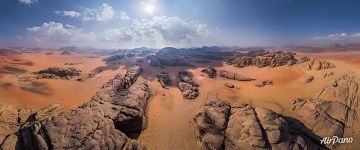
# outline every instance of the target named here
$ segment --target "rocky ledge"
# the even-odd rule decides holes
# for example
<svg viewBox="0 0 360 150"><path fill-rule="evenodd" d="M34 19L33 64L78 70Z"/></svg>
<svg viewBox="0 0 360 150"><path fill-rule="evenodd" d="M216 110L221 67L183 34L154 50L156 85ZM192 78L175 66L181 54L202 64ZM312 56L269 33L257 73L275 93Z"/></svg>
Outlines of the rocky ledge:
<svg viewBox="0 0 360 150"><path fill-rule="evenodd" d="M166 88L171 85L171 79L168 73L166 72L161 72L156 75L157 78L159 83L160 83L163 88Z"/></svg>
<svg viewBox="0 0 360 150"><path fill-rule="evenodd" d="M236 73L232 73L227 71L221 71L219 75L221 77L233 80L242 81L250 81L257 80L252 78L246 77L244 76Z"/></svg>

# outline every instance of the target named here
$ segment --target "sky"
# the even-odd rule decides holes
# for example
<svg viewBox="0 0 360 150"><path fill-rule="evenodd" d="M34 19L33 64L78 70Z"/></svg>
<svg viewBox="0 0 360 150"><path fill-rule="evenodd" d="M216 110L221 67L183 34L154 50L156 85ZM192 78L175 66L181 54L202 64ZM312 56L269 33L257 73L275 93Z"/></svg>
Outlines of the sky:
<svg viewBox="0 0 360 150"><path fill-rule="evenodd" d="M158 48L167 46L182 47L191 47L207 45L234 46L274 46L320 44L347 43L360 42L360 1L352 0L101 0L0 0L0 46L56 48L68 46L103 48L118 48L149 47Z"/></svg>

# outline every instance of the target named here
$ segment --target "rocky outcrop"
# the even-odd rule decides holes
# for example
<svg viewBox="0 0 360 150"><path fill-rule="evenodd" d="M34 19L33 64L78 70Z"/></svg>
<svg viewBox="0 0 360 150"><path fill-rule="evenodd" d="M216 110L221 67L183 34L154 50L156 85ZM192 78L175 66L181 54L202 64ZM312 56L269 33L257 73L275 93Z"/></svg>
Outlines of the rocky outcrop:
<svg viewBox="0 0 360 150"><path fill-rule="evenodd" d="M82 73L82 71L73 67L66 68L56 67L49 67L49 68L42 70L33 73L32 79L58 79L69 80L74 79L80 81L84 80Z"/></svg>
<svg viewBox="0 0 360 150"><path fill-rule="evenodd" d="M163 68L166 66L192 66L194 65L190 62L202 63L206 62L208 60L219 60L223 59L223 56L230 56L233 54L230 52L222 52L222 51L218 49L214 49L206 47L200 48L185 48L179 49L171 47L167 47L162 49L161 49L154 55L150 57L150 65Z"/></svg>
<svg viewBox="0 0 360 150"><path fill-rule="evenodd" d="M103 59L104 62L109 63L110 63L121 60L125 57L125 54L120 54L116 55L113 55L109 57Z"/></svg>
<svg viewBox="0 0 360 150"><path fill-rule="evenodd" d="M159 83L160 83L163 88L166 88L171 85L171 79L168 73L166 72L161 72L156 75L157 78Z"/></svg>
<svg viewBox="0 0 360 150"><path fill-rule="evenodd" d="M321 90L317 97L313 98L298 98L292 101L292 105L293 109L300 118L304 122L305 126L311 130L317 135L323 138L326 137L330 137L334 136L343 137L345 133L346 128L351 129L354 123L357 118L358 102L360 97L360 93L358 92L359 84L358 79L355 79L355 77L350 75L344 75L339 78L335 80L332 84L326 87ZM329 147L333 147L330 144Z"/></svg>
<svg viewBox="0 0 360 150"><path fill-rule="evenodd" d="M223 84L226 86L224 87L233 88L236 86L234 84L228 83Z"/></svg>
<svg viewBox="0 0 360 150"><path fill-rule="evenodd" d="M221 71L219 75L221 77L233 80L242 81L250 81L255 80L255 79L247 77L244 76L236 73L233 73L225 71Z"/></svg>
<svg viewBox="0 0 360 150"><path fill-rule="evenodd" d="M0 149L8 150L9 149L14 149L18 146L17 144L18 136L17 138L17 133L20 128L28 119L31 114L31 110L29 109L19 109L15 107L10 105L0 104Z"/></svg>
<svg viewBox="0 0 360 150"><path fill-rule="evenodd" d="M202 144L203 149L208 149L215 150L224 149L225 147L224 143L225 139L225 131L230 113L230 106L227 102L221 101L215 98L211 98L205 105L195 117L194 119L197 129L197 136L200 140Z"/></svg>
<svg viewBox="0 0 360 150"><path fill-rule="evenodd" d="M256 108L244 103L239 102L234 104L231 108L228 103L215 98L211 98L194 118L195 123L197 127L197 135L201 142L203 149L265 149L284 149L288 150L307 149L322 149L317 143L318 141L312 139L307 135L300 133L298 128L294 127L292 122L288 122L287 119L268 109L258 107Z"/></svg>
<svg viewBox="0 0 360 150"><path fill-rule="evenodd" d="M262 81L256 84L255 86L259 87L272 86L273 85L273 81L271 80L265 80L263 81Z"/></svg>
<svg viewBox="0 0 360 150"><path fill-rule="evenodd" d="M125 75L118 75L102 87L91 99L91 100L80 107L73 110L62 112L44 121L36 122L30 122L28 127L21 129L21 139L20 148L23 149L145 149L145 144L127 137L136 138L146 125L145 116L145 112L147 101L149 98L150 92L145 80L139 76L142 70L140 67L135 65L129 68ZM43 118L49 114L44 112L35 114L35 118Z"/></svg>
<svg viewBox="0 0 360 150"><path fill-rule="evenodd" d="M337 67L332 63L324 60L323 60L312 59L312 60L304 64L304 67L308 70L317 70L328 69Z"/></svg>
<svg viewBox="0 0 360 150"><path fill-rule="evenodd" d="M243 68L244 67L251 66L253 65L258 67L261 68L269 66L272 67L276 67L286 65L292 65L296 63L297 61L298 60L294 57L295 53L291 52L285 52L279 51L273 52L269 52L262 50L264 51L251 51L247 53L244 53L237 55L235 59L231 61L231 65L232 64L237 67Z"/></svg>
<svg viewBox="0 0 360 150"><path fill-rule="evenodd" d="M214 78L215 78L217 74L217 72L215 68L209 66L205 67L205 68L201 70L201 72L205 73L209 76L207 77Z"/></svg>
<svg viewBox="0 0 360 150"><path fill-rule="evenodd" d="M299 64L307 62L311 60L311 59L305 56L300 57L297 61L297 64Z"/></svg>
<svg viewBox="0 0 360 150"><path fill-rule="evenodd" d="M193 80L192 79L189 73L185 71L182 71L178 73L180 81L178 82L178 86L182 93L184 98L187 99L194 99L198 97L199 95L198 84Z"/></svg>
<svg viewBox="0 0 360 150"><path fill-rule="evenodd" d="M314 80L314 76L310 75L308 77L307 75L304 79L304 82L307 83L309 83L313 81Z"/></svg>

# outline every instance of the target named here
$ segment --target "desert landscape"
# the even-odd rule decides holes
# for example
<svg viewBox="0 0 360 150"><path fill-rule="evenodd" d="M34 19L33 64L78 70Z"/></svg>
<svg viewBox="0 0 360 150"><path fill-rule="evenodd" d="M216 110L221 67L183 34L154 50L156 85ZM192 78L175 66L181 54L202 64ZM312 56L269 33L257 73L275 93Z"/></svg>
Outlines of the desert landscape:
<svg viewBox="0 0 360 150"><path fill-rule="evenodd" d="M358 89L359 81L360 51L326 52L278 51L263 49L223 49L219 47L205 47L181 49L167 47L160 49L139 48L135 49L97 52L88 52L73 50L41 50L1 49L0 90L1 107L0 112L0 142L3 149L75 149L79 148L90 149L240 149L353 149L360 145L356 139L360 136L358 130L360 126L357 120L359 93ZM321 138L334 136L343 137L351 137L355 140L350 144L320 144Z"/></svg>

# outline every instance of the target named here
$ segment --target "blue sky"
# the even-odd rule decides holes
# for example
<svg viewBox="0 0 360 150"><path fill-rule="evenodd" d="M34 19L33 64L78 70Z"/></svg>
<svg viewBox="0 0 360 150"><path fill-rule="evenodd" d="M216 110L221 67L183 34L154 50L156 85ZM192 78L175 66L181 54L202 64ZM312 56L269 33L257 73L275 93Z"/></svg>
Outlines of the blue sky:
<svg viewBox="0 0 360 150"><path fill-rule="evenodd" d="M169 46L186 47L206 45L268 46L275 46L295 44L322 44L356 42L360 42L360 2L353 0L221 0L101 0L1 0L0 5L0 46L15 46L34 47L55 48L65 46L89 46L99 48L121 48L147 46L152 47L160 47Z"/></svg>

